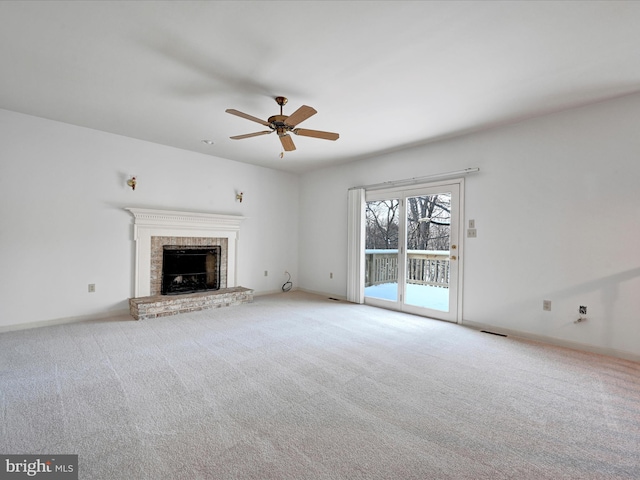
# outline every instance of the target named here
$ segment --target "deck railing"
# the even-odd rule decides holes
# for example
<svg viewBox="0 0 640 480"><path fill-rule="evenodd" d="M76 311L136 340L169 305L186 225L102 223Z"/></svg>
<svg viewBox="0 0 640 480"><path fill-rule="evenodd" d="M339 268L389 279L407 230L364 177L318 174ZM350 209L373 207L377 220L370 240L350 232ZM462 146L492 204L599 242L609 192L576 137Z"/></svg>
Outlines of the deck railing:
<svg viewBox="0 0 640 480"><path fill-rule="evenodd" d="M413 284L444 287L449 288L450 270L449 251L419 250L408 250L407 255L407 266L406 271L407 283ZM398 249L366 249L365 254L365 286L369 286L387 283L396 283L398 279Z"/></svg>

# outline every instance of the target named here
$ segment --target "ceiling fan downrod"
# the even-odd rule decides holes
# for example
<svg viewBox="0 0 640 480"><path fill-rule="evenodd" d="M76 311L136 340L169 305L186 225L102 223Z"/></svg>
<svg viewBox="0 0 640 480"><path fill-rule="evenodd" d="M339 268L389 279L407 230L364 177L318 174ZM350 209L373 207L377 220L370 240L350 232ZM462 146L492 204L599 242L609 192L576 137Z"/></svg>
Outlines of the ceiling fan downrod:
<svg viewBox="0 0 640 480"><path fill-rule="evenodd" d="M280 115L283 115L283 107L288 101L287 97L279 96L274 98L276 102L280 107Z"/></svg>

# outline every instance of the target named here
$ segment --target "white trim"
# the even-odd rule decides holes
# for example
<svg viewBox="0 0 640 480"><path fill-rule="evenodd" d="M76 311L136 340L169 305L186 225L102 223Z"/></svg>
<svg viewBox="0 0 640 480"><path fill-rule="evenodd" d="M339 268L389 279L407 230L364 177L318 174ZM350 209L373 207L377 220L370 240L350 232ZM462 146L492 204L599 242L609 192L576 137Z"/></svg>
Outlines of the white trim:
<svg viewBox="0 0 640 480"><path fill-rule="evenodd" d="M458 210L459 216L457 223L451 225L453 238L457 237L458 260L456 287L455 311L441 312L434 311L428 312L423 307L414 307L404 304L399 300L393 301L364 297L364 303L369 305L402 311L419 315L424 315L454 323L460 323L462 318L463 296L463 278L465 254L464 243L464 199L465 181L463 177L424 183L411 183L403 186L395 185L385 185L386 188L379 188L365 191L365 201L382 200L389 198L396 198L402 201L408 196L421 195L425 189L436 189L442 187L457 187ZM398 268L398 277L404 277L403 269L406 261L405 252L404 261L399 261ZM404 230L400 229L398 241L400 245L405 245ZM360 281L364 286L364 273ZM401 210L405 210L407 205L402 205ZM398 291L399 295L405 292Z"/></svg>
<svg viewBox="0 0 640 480"><path fill-rule="evenodd" d="M254 291L254 298L257 297L266 296L277 295L298 291L299 289L300 288L294 286L290 289L292 290L284 291L281 288L276 290L268 290L260 291L258 292Z"/></svg>
<svg viewBox="0 0 640 480"><path fill-rule="evenodd" d="M186 237L228 238L227 288L238 287L236 278L237 260L237 242L239 238L240 224L246 217L206 213L134 208L124 208L134 215L135 265L134 290L134 297L150 296L151 244L151 236Z"/></svg>
<svg viewBox="0 0 640 480"><path fill-rule="evenodd" d="M332 299L342 301L349 301L345 296L336 294L332 294L327 292L312 290L303 288L299 288L297 291L324 297L327 299Z"/></svg>
<svg viewBox="0 0 640 480"><path fill-rule="evenodd" d="M382 189L404 187L416 185L423 183L431 183L440 180L450 179L478 172L481 170L477 167L473 167L455 171L435 174L419 177L415 177L408 179L384 182L376 184L353 187L349 190L356 189L364 189L368 191Z"/></svg>
<svg viewBox="0 0 640 480"><path fill-rule="evenodd" d="M478 331L483 330L504 335L511 338L541 343L586 352L609 356L619 358L636 362L640 362L640 355L622 350L612 348L595 346L556 338L542 335L538 335L496 326L488 324L463 319L459 326L470 328Z"/></svg>
<svg viewBox="0 0 640 480"><path fill-rule="evenodd" d="M0 326L0 333L46 327L76 323L97 321L109 319L109 321L121 318L124 320L131 320L129 309L119 309L115 310L106 310L102 312L78 316L57 318L49 320L15 324Z"/></svg>

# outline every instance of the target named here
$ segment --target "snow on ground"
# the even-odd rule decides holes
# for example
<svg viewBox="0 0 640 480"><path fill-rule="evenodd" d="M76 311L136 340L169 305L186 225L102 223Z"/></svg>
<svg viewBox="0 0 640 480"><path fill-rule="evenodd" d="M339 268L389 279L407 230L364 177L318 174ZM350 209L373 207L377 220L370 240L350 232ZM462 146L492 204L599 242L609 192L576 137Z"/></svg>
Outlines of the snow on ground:
<svg viewBox="0 0 640 480"><path fill-rule="evenodd" d="M449 311L449 289L447 288L408 284L406 294L406 304L442 311ZM398 287L397 283L386 283L365 288L365 296L370 297L395 301L397 300L397 293Z"/></svg>

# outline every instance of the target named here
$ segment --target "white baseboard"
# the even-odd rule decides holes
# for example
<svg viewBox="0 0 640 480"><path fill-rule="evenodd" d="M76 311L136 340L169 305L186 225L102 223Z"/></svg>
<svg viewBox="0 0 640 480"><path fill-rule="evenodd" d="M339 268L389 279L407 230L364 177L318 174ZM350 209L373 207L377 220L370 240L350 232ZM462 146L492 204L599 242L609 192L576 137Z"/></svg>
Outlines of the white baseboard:
<svg viewBox="0 0 640 480"><path fill-rule="evenodd" d="M285 292L281 289L276 290L264 291L254 291L254 297L270 295L276 294L280 294L295 291L299 290L298 289L297 287L293 287L292 289L286 292Z"/></svg>
<svg viewBox="0 0 640 480"><path fill-rule="evenodd" d="M79 316L58 318L49 320L0 326L0 333L20 330L75 323L86 321L98 320L115 317L123 317L126 319L134 320L130 313L129 309L121 309L117 310L113 310L92 314ZM254 292L254 296L259 296L286 293L281 290ZM294 287L291 291L296 291L298 287Z"/></svg>
<svg viewBox="0 0 640 480"><path fill-rule="evenodd" d="M133 320L128 309L119 309L92 314L79 316L58 318L50 320L0 326L0 333L21 330L74 323L78 323L86 321L100 320L108 318L120 318Z"/></svg>
<svg viewBox="0 0 640 480"><path fill-rule="evenodd" d="M339 295L327 293L328 292L323 292L311 290L310 289L298 288L299 291L324 297L343 301L347 301L346 296Z"/></svg>
<svg viewBox="0 0 640 480"><path fill-rule="evenodd" d="M640 355L625 351L611 348L599 347L555 338L542 335L538 335L499 327L472 321L465 320L459 325L479 330L484 330L513 337L547 344L562 347L619 358L636 362L640 362Z"/></svg>

